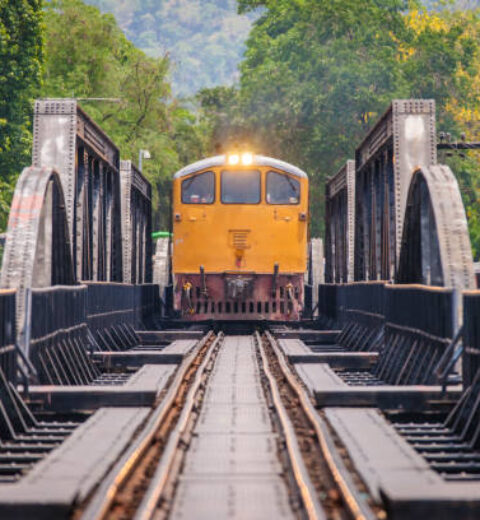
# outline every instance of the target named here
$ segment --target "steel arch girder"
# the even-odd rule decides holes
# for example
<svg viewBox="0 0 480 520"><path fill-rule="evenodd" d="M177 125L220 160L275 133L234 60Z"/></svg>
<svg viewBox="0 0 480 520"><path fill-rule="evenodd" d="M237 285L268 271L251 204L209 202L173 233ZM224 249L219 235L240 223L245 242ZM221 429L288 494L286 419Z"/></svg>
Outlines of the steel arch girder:
<svg viewBox="0 0 480 520"><path fill-rule="evenodd" d="M457 180L448 166L439 165L423 166L414 171L408 192L399 263L396 279L397 283L421 283L429 285L439 285L462 290L475 288L475 283L472 253L466 216Z"/></svg>
<svg viewBox="0 0 480 520"><path fill-rule="evenodd" d="M45 287L53 285L71 285L75 283L75 278L71 253L69 232L63 191L58 173L51 168L29 167L24 169L17 182L10 210L4 254L0 279L0 287L17 289L17 323L20 327L23 320L25 289L33 287Z"/></svg>

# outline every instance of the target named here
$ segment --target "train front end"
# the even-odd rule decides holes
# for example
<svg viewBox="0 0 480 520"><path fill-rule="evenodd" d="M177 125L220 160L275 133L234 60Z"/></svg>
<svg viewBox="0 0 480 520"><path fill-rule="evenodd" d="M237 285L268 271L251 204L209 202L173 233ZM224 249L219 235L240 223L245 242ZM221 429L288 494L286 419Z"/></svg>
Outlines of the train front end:
<svg viewBox="0 0 480 520"><path fill-rule="evenodd" d="M174 308L182 319L195 321L214 320L297 320L301 317L304 295L304 277L307 261L308 179L303 171L287 163L263 156L245 153L213 157L190 165L175 174L173 190L173 238L172 267L174 278Z"/></svg>

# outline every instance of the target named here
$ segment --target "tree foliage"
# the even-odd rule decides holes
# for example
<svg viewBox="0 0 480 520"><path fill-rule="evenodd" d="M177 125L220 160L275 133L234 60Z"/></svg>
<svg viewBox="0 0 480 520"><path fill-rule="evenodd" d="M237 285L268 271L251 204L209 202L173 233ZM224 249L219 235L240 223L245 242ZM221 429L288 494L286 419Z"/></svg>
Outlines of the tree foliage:
<svg viewBox="0 0 480 520"><path fill-rule="evenodd" d="M459 25L463 27L461 40L463 45L469 47L473 57L456 69L452 82L455 86L448 95L443 111L443 119L440 123L439 130L451 133L453 141L460 140L461 133L467 141L479 141L480 129L480 53L477 46L480 39L480 18L476 12L461 11L453 13L445 18L448 24ZM450 165L458 180L466 210L474 257L478 262L480 258L480 151L470 151L459 153L453 153L441 152L439 159ZM438 26L438 22L434 21L434 25Z"/></svg>
<svg viewBox="0 0 480 520"><path fill-rule="evenodd" d="M154 208L155 228L165 228L168 223L169 180L172 172L201 155L205 144L194 116L172 98L168 81L169 60L165 57L152 59L128 41L111 14L102 15L97 8L85 5L81 0L53 0L46 5L46 53L43 94L50 97L107 98L119 99L119 103L105 102L84 102L83 107L101 126L120 147L123 159L131 158L136 163L140 148L150 150L152 159L143 163L144 171L154 186Z"/></svg>
<svg viewBox="0 0 480 520"><path fill-rule="evenodd" d="M234 146L252 147L256 151L282 158L307 170L311 176L312 234L323 234L323 186L326 177L334 173L353 153L356 145L394 97L433 97L437 103L439 129L478 141L480 114L480 15L476 10L459 10L458 5L474 7L474 1L429 3L427 10L416 0L240 0L236 3L243 18L233 14L234 0L207 0L200 5L190 0L87 0L106 10L112 10L127 33L126 37L114 17L78 0L49 0L42 11L40 0L0 1L0 230L5 226L9 200L17 174L31 159L31 100L41 92L43 96L119 98L119 103L84 102L83 106L121 148L123 157L136 160L140 148L150 150L153 159L144 163L145 172L154 185L156 228L168 225L168 196L171 172L198 158ZM470 153L467 158L443 156L457 174L466 206L474 252L480 256L480 157ZM204 85L220 85L199 91L201 120L172 96L168 77L172 64L168 54L177 61L175 81L187 94ZM253 19L257 19L248 37L244 59L237 74L235 64L239 60L244 37ZM153 54L154 58L135 47L129 37Z"/></svg>
<svg viewBox="0 0 480 520"><path fill-rule="evenodd" d="M464 99L470 107L474 97L470 88L478 70L479 37L473 27L479 18L476 12L459 13L449 10L425 11L415 2L396 0L366 0L362 2L351 0L239 0L239 10L244 11L263 6L264 12L256 22L249 36L245 58L241 66L240 87L233 93L228 91L231 110L225 109L225 91L201 92L200 99L206 108L220 106L217 115L208 115L213 126L212 134L225 148L235 141L250 143L257 151L285 159L304 168L310 174L312 189L311 198L313 235L323 234L323 189L325 178L335 173L345 160L352 157L357 144L393 98L423 97L436 99L441 126L455 127L454 115L447 108L452 99Z"/></svg>
<svg viewBox="0 0 480 520"><path fill-rule="evenodd" d="M40 70L42 58L42 13L40 0L18 0L14 2L7 0L0 0L0 231L5 230L15 179L22 168L30 163L32 102L40 87Z"/></svg>
<svg viewBox="0 0 480 520"><path fill-rule="evenodd" d="M241 60L244 49L244 43L256 14L240 15L236 13L236 0L204 0L200 2L193 0L87 0L104 11L114 13L120 25L130 40L149 55L159 57L168 54L172 63L172 87L176 96L192 96L199 88L221 85L230 85L238 79L238 65Z"/></svg>

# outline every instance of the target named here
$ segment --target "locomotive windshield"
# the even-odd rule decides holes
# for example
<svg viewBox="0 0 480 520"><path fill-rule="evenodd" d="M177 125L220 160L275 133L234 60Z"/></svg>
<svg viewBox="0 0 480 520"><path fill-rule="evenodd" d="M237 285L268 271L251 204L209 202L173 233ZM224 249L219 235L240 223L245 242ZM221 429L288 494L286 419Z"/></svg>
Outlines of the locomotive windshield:
<svg viewBox="0 0 480 520"><path fill-rule="evenodd" d="M266 201L270 204L298 204L300 200L300 185L299 181L287 175L278 173L270 170L267 174L266 185Z"/></svg>
<svg viewBox="0 0 480 520"><path fill-rule="evenodd" d="M221 178L221 199L223 203L230 204L256 204L260 202L261 190L260 172L257 170L243 170L235 171L229 170L227 171L222 171Z"/></svg>
<svg viewBox="0 0 480 520"><path fill-rule="evenodd" d="M210 204L214 202L215 184L215 176L213 172L209 171L191 177L182 181L182 186L181 190L182 194L182 203L187 204Z"/></svg>

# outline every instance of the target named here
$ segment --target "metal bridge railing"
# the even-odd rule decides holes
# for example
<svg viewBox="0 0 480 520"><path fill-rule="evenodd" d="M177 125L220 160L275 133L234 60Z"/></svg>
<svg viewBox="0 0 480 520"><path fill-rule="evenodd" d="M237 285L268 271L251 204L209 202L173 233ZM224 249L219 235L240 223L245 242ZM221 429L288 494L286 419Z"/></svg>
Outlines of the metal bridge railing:
<svg viewBox="0 0 480 520"><path fill-rule="evenodd" d="M384 382L392 384L433 384L437 382L435 372L437 366L455 334L455 305L454 290L445 288L416 285L385 285L385 332L384 347L377 365L375 375Z"/></svg>
<svg viewBox="0 0 480 520"><path fill-rule="evenodd" d="M159 299L158 286L151 284L139 286L125 284L94 282L79 286L57 286L39 289L30 289L28 293L30 310L26 315L25 335L28 339L25 351L41 384L70 385L90 384L101 379L101 374L97 366L93 363L89 354L94 350L121 351L140 345L136 330L156 322L156 313L159 309Z"/></svg>
<svg viewBox="0 0 480 520"><path fill-rule="evenodd" d="M463 356L462 365L464 386L467 387L471 385L480 371L480 291L470 291L464 293L463 302Z"/></svg>
<svg viewBox="0 0 480 520"><path fill-rule="evenodd" d="M0 290L0 370L9 382L16 382L17 361L15 349L16 334L15 319L15 303L16 292L13 290Z"/></svg>
<svg viewBox="0 0 480 520"><path fill-rule="evenodd" d="M480 449L480 430L479 426L480 420L480 307L480 291L470 291L464 293L463 302L463 377L464 391L457 403L445 421L444 426L450 429L451 433L455 435L459 442L463 442L472 449Z"/></svg>
<svg viewBox="0 0 480 520"><path fill-rule="evenodd" d="M4 459L0 467L0 480L4 483L18 481L31 467L33 463L40 460L66 438L78 424L74 422L54 421L50 418L48 422L38 420L20 394L17 388L17 372L23 376L23 392L28 394L28 374L26 370L34 371L24 353L16 345L16 290L0 290L0 445ZM44 308L44 317L48 314L49 307ZM71 309L65 309L66 316Z"/></svg>
<svg viewBox="0 0 480 520"><path fill-rule="evenodd" d="M163 303L160 297L160 287L156 284L145 284L135 286L135 330L148 330L160 328L160 322L162 318L163 308L162 310Z"/></svg>
<svg viewBox="0 0 480 520"><path fill-rule="evenodd" d="M87 300L87 288L83 286L56 286L43 289L30 289L31 307L31 314L27 312L26 319L30 316L28 349L27 354L38 375L39 382L43 384L72 385L89 384L100 375L98 368L92 362L88 354L92 347L87 324L86 306Z"/></svg>
<svg viewBox="0 0 480 520"><path fill-rule="evenodd" d="M139 339L135 332L136 322L136 299L135 295L136 287L129 284L123 284L95 282L86 284L88 289L87 306L87 317L88 327L95 341L95 350L117 351L126 350L139 344Z"/></svg>
<svg viewBox="0 0 480 520"><path fill-rule="evenodd" d="M337 284L319 284L318 312L320 321L327 327L341 328L342 332L337 339L337 343L349 350L362 351L379 350L382 342L384 321L384 313L383 290L385 282L358 282L360 283Z"/></svg>
<svg viewBox="0 0 480 520"><path fill-rule="evenodd" d="M319 284L318 289L318 316L323 325L327 327L336 327L339 321L337 303L337 291L339 286L336 284L329 283L325 284Z"/></svg>
<svg viewBox="0 0 480 520"><path fill-rule="evenodd" d="M385 281L365 282L345 284L338 286L337 302L339 322L342 327L342 332L337 340L339 344L353 351L367 351L380 350L382 345L384 329L384 293Z"/></svg>
<svg viewBox="0 0 480 520"><path fill-rule="evenodd" d="M325 323L336 325L343 330L337 338L338 344L350 351L380 351L379 360L372 374L378 382L393 384L437 384L437 368L455 336L456 300L454 290L445 288L417 285L393 285L380 281L378 282L359 282L347 284L324 284L319 287L319 312Z"/></svg>

